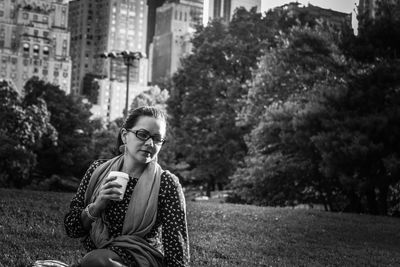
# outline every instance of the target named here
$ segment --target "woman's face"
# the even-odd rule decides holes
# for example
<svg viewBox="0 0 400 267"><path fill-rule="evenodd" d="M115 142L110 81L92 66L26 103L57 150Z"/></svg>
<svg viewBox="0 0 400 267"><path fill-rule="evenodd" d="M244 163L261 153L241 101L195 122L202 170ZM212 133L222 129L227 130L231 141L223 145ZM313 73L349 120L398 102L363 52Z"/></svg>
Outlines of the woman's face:
<svg viewBox="0 0 400 267"><path fill-rule="evenodd" d="M157 119L149 116L141 116L138 120L134 127L130 129L123 129L121 135L122 139L126 145L126 154L135 162L144 164L148 163L155 158L158 154L163 144L158 141L165 138L166 132L166 123L164 119L158 118ZM147 141L139 139L147 136L148 135L152 136Z"/></svg>

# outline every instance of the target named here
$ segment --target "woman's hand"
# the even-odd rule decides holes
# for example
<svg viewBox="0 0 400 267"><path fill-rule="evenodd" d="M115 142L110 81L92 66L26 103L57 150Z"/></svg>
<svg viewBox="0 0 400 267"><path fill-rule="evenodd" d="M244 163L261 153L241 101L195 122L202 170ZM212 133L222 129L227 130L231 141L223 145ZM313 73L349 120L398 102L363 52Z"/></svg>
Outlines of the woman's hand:
<svg viewBox="0 0 400 267"><path fill-rule="evenodd" d="M93 216L98 217L103 212L107 205L110 200L114 200L115 201L120 200L121 192L119 188L123 187L118 183L113 181L118 177L114 176L112 177L108 177L106 178L104 183L101 187L95 201L92 206L90 211Z"/></svg>

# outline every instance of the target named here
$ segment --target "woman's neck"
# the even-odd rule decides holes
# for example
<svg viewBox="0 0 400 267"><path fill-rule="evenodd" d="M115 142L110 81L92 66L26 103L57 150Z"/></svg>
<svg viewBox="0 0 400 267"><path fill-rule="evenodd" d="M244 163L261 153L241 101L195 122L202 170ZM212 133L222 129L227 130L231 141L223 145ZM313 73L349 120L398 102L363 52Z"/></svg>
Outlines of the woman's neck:
<svg viewBox="0 0 400 267"><path fill-rule="evenodd" d="M133 161L129 156L125 155L124 156L124 162L123 166L122 171L128 173L129 176L134 177L140 177L145 168L146 164Z"/></svg>

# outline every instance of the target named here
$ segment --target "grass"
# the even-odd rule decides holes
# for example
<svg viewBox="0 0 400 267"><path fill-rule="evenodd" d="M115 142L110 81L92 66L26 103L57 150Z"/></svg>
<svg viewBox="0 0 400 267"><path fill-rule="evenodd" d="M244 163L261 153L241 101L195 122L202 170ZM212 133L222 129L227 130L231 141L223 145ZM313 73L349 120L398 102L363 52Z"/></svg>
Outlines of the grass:
<svg viewBox="0 0 400 267"><path fill-rule="evenodd" d="M333 213L313 210L297 210L286 208L274 208L202 202L188 202L187 206L192 266L366 266L400 266L400 219L365 215ZM0 189L0 266L8 267L31 266L34 261L40 259L55 259L67 262L76 261L84 252L81 248L79 241L65 236L63 228L63 217L68 207L72 194L64 193L28 191Z"/></svg>

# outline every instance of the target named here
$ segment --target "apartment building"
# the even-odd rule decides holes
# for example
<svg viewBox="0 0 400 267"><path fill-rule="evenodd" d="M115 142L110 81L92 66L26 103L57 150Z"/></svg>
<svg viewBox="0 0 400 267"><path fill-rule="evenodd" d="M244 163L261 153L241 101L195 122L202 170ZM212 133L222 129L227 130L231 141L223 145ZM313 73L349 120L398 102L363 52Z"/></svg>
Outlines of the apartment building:
<svg viewBox="0 0 400 267"><path fill-rule="evenodd" d="M257 12L261 12L261 0L204 0L208 3L204 4L209 8L205 11L205 15L208 21L215 19L221 19L224 21L228 22L231 20L234 13L237 8L244 7L247 11L255 7L257 8Z"/></svg>
<svg viewBox="0 0 400 267"><path fill-rule="evenodd" d="M147 1L143 0L74 0L69 2L69 15L71 38L71 56L73 64L72 71L72 91L80 95L88 88L83 88L85 77L89 76L97 79L100 85L99 98L92 112L97 116L111 120L121 116L125 105L127 72L127 68L122 58L101 58L99 54L114 52L118 53L125 51L139 52L146 56L147 17L148 13ZM145 89L148 81L147 64L147 58L144 57L129 69L129 103L133 97Z"/></svg>
<svg viewBox="0 0 400 267"><path fill-rule="evenodd" d="M69 56L69 45L70 35L67 28L68 24L68 5L66 1L60 0L0 0L0 79L11 80L14 84L20 94L23 94L23 88L26 81L31 77L36 76L43 80L57 85L68 94L70 91L71 67L71 60Z"/></svg>
<svg viewBox="0 0 400 267"><path fill-rule="evenodd" d="M179 68L181 64L180 60L184 57L191 53L192 47L191 38L195 30L195 26L202 23L203 15L203 0L178 0L167 2L156 10L156 19L155 34L153 39L150 58L152 63L150 68L151 74L151 81L154 83L161 82L166 79L171 77L175 71Z"/></svg>

